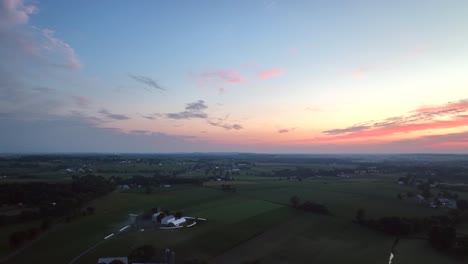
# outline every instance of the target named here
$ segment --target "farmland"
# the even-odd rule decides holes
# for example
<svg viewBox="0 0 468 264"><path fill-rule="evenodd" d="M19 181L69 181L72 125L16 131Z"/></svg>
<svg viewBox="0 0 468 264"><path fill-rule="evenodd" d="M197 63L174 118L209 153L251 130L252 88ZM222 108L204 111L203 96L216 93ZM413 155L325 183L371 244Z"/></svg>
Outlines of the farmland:
<svg viewBox="0 0 468 264"><path fill-rule="evenodd" d="M382 173L378 175L361 175L353 177L310 177L299 180L271 174L275 171L298 166L294 163L286 164L282 162L258 165L233 176L234 180L208 180L203 184L172 185L166 188L156 187L150 192L143 191L144 186L132 186L127 190L118 189L89 203L95 210L94 214L65 223L58 223L34 243L23 249L22 253L12 257L6 263L17 264L40 260L49 263L67 263L91 246L100 243L97 247L76 260L78 264L95 263L99 257L128 255L136 246L152 245L158 248L170 248L176 252L176 263L185 263L189 260L196 259L210 263L236 263L258 260L262 263L337 263L341 262L362 263L383 263L387 261L394 237L353 223L357 209L363 208L368 216L375 218L387 216L412 217L423 217L448 213L446 208L435 209L422 205L411 199L398 199L396 194L414 191L412 186L398 184L399 173ZM184 212L184 215L207 218L206 222L201 222L193 227L174 230L151 229L143 231L132 228L102 243L104 237L128 224L130 213L140 214L149 209L158 206ZM463 259L434 250L425 239L402 238L398 246L395 263L462 263ZM297 196L302 201L310 200L325 205L332 214L324 215L293 209L290 204L291 196ZM9 233L22 226L11 225L0 229L3 257L12 252L5 241ZM187 167L187 163L192 167L196 162L171 163L170 173ZM197 177L205 176L204 171L183 171L184 176L198 173ZM236 192L226 192L221 189L222 184L236 187ZM310 168L319 169L325 165L317 166L308 164ZM458 192L461 198L466 198L466 193ZM130 178L131 174L124 177Z"/></svg>

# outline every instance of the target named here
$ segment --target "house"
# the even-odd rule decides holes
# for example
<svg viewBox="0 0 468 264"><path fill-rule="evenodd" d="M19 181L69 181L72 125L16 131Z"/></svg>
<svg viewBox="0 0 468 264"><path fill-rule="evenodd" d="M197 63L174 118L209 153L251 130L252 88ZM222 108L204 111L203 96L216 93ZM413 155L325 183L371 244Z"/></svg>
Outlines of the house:
<svg viewBox="0 0 468 264"><path fill-rule="evenodd" d="M170 224L176 226L180 226L178 225L182 224L186 222L186 219L182 217L182 218L172 221Z"/></svg>
<svg viewBox="0 0 468 264"><path fill-rule="evenodd" d="M125 264L129 264L128 259L127 257L109 257L105 258L99 258L97 263L100 264L110 264L112 261L117 260L121 261Z"/></svg>
<svg viewBox="0 0 468 264"><path fill-rule="evenodd" d="M172 215L170 215L165 217L161 220L161 224L167 225L168 224L174 221L175 221L175 217Z"/></svg>

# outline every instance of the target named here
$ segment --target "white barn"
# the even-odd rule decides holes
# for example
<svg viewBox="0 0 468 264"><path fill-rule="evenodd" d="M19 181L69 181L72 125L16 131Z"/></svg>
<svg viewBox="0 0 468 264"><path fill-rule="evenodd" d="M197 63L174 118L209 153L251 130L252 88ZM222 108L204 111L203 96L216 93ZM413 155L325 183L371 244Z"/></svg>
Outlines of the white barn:
<svg viewBox="0 0 468 264"><path fill-rule="evenodd" d="M161 224L165 224L166 225L174 221L175 221L175 217L172 215L170 215L165 217L161 220Z"/></svg>
<svg viewBox="0 0 468 264"><path fill-rule="evenodd" d="M175 226L179 226L181 224L186 222L186 219L185 218L182 218L175 220L170 223L173 224Z"/></svg>

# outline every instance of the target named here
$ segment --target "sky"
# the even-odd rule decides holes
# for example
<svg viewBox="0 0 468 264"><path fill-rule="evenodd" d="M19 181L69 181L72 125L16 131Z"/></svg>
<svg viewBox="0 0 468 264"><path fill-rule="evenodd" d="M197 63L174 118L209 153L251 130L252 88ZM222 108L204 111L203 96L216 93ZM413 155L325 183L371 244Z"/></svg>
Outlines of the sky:
<svg viewBox="0 0 468 264"><path fill-rule="evenodd" d="M0 153L107 152L167 153L172 152L335 153L468 153L468 15L468 0L362 1L284 1L278 0L226 1L220 0L200 1L137 1L107 0L98 1L0 0Z"/></svg>

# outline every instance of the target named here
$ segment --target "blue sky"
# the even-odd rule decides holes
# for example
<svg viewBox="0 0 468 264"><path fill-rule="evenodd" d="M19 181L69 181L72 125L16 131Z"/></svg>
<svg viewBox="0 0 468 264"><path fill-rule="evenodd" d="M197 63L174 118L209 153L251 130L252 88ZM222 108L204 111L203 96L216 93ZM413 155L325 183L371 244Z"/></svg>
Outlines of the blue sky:
<svg viewBox="0 0 468 264"><path fill-rule="evenodd" d="M467 145L468 117L467 89L468 51L468 1L206 1L52 1L0 0L0 78L0 115L5 133L0 139L0 151L9 152L99 151L140 152L209 151L292 152L318 153L346 152L463 152ZM70 144L71 139L78 137L82 144ZM339 138L326 131L342 131ZM34 127L52 121L51 126ZM97 149L96 142L108 142ZM123 144L126 138L134 144Z"/></svg>

